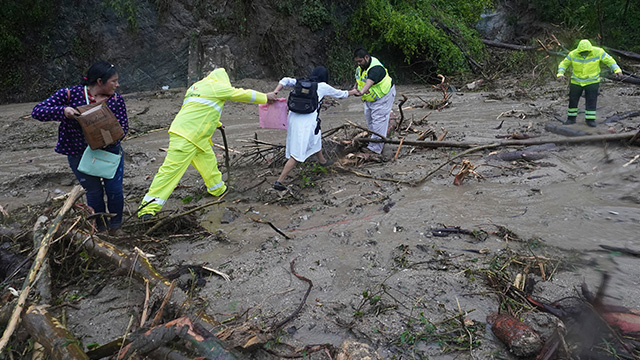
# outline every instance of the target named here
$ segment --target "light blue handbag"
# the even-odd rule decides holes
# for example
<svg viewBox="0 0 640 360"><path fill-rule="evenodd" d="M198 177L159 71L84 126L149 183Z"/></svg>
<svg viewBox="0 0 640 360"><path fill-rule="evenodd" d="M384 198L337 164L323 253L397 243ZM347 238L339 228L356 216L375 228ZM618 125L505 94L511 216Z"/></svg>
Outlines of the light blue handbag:
<svg viewBox="0 0 640 360"><path fill-rule="evenodd" d="M107 179L112 179L115 175L121 160L121 154L116 154L103 150L98 149L94 150L87 146L78 165L78 171L90 175Z"/></svg>

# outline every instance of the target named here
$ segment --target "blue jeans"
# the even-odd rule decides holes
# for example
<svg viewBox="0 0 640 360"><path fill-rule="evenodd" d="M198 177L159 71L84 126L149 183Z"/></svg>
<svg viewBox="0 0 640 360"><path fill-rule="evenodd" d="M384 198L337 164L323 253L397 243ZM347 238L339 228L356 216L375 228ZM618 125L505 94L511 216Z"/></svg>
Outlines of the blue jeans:
<svg viewBox="0 0 640 360"><path fill-rule="evenodd" d="M124 155L122 157L119 166L113 179L105 179L82 173L77 170L82 155L68 155L68 161L71 168L76 177L86 192L87 204L97 213L106 213L104 198L106 192L109 213L113 213L117 215L109 219L105 218L98 218L97 223L98 230L111 229L119 228L122 224L124 203L123 184ZM116 154L122 151L120 145L103 149Z"/></svg>

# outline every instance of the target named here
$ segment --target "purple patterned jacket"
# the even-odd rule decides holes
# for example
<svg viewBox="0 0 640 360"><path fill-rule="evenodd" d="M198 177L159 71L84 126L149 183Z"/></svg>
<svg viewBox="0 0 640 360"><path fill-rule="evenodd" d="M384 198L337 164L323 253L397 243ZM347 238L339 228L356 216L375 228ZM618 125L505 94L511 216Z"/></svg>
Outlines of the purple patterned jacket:
<svg viewBox="0 0 640 360"><path fill-rule="evenodd" d="M74 119L69 119L64 116L64 108L69 106L74 107L88 104L87 98L85 97L84 86L78 85L68 88L69 94L66 88L59 89L52 96L38 104L34 108L31 115L34 118L41 121L59 121L58 142L55 148L55 152L65 155L81 155L87 146L80 124ZM126 136L129 128L126 108L124 100L120 95L116 93L107 100L107 105L113 113L121 125Z"/></svg>

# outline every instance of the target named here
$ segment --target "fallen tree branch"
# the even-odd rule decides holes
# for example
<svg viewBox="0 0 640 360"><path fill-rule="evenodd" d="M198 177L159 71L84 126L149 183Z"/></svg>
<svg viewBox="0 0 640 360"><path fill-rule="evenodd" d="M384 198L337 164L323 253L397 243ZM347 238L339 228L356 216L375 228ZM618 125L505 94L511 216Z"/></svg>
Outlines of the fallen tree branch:
<svg viewBox="0 0 640 360"><path fill-rule="evenodd" d="M401 124L402 124L404 119L404 115L402 107L404 104L408 99L405 94L401 94L402 98L403 99L399 102L398 106L400 114L400 120L399 120L397 125L397 129L401 129Z"/></svg>
<svg viewBox="0 0 640 360"><path fill-rule="evenodd" d="M17 303L7 327L4 332L0 342L0 353L2 352L16 328L22 312L26 304L26 300L47 254L51 241L58 229L66 213L70 210L74 203L84 192L83 188L78 185L73 188L68 198L65 202L54 220L47 233L43 238L34 261L27 277L25 281Z"/></svg>
<svg viewBox="0 0 640 360"><path fill-rule="evenodd" d="M223 194L218 200L205 204L181 213L168 216L157 220L156 224L155 224L149 229L145 232L145 236L150 234L164 224L174 220L180 217L184 216L213 205L219 204L223 202L222 200L226 194Z"/></svg>
<svg viewBox="0 0 640 360"><path fill-rule="evenodd" d="M457 148L471 148L479 146L501 147L504 146L520 146L537 145L549 143L564 144L575 144L592 142L611 141L622 141L634 138L634 133L625 132L625 133L614 134L594 135L579 136L563 138L540 138L520 140L505 140L488 144L483 144L476 142L433 141L403 141L404 145L428 148L452 147ZM400 140L360 138L354 140L358 142L382 142L388 144L399 144Z"/></svg>
<svg viewBox="0 0 640 360"><path fill-rule="evenodd" d="M250 219L254 221L255 222L266 224L267 224L274 230L279 234L286 238L287 239L291 239L291 237L290 237L285 234L274 225L271 222L262 220L260 219L250 217Z"/></svg>
<svg viewBox="0 0 640 360"><path fill-rule="evenodd" d="M360 172L357 171L352 169L340 166L335 166L335 168L344 171L352 173L360 177L369 178L375 180L393 182L397 183L401 183L410 185L414 182L411 181L399 179L387 178L383 178L377 177Z"/></svg>
<svg viewBox="0 0 640 360"><path fill-rule="evenodd" d="M270 329L270 331L275 331L283 326L297 315L300 311L305 303L313 285L312 281L304 276L300 275L295 271L294 266L296 259L293 259L290 264L290 269L293 274L300 279L308 283L309 285L305 294L298 307L292 314L282 321L274 325Z"/></svg>
<svg viewBox="0 0 640 360"><path fill-rule="evenodd" d="M467 150L451 158L421 178L411 183L412 186L417 186L423 182L429 177L442 168L454 160L461 157L473 152L482 150L496 147L495 144L488 144L486 145L478 146Z"/></svg>
<svg viewBox="0 0 640 360"><path fill-rule="evenodd" d="M482 39L482 42L486 45L514 50L527 51L536 50L540 49L540 47L528 46L512 44L486 39Z"/></svg>
<svg viewBox="0 0 640 360"><path fill-rule="evenodd" d="M607 51L630 58L635 60L640 61L640 54L623 50L615 49L607 47L604 47Z"/></svg>
<svg viewBox="0 0 640 360"><path fill-rule="evenodd" d="M386 136L384 136L365 127L359 125L347 119L345 119L346 122L355 127L368 132L379 137L381 139L373 139L376 140L384 140L381 142L389 141ZM377 141L372 141L375 142Z"/></svg>

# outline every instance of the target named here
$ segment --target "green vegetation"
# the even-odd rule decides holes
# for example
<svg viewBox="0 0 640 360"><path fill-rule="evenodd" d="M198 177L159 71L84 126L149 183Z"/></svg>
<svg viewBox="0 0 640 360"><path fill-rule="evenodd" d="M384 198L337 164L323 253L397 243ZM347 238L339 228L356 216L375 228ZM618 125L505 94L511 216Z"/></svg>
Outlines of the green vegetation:
<svg viewBox="0 0 640 360"><path fill-rule="evenodd" d="M21 65L46 58L47 44L45 40L53 20L53 3L45 0L25 0L23 1L3 1L0 7L0 66L3 70L0 76L0 87L8 91L22 85L25 75ZM35 43L41 44L34 48L28 49L27 43ZM28 59L25 63L24 59Z"/></svg>
<svg viewBox="0 0 640 360"><path fill-rule="evenodd" d="M310 187L315 187L314 179L317 179L320 175L325 174L328 172L326 168L320 164L314 163L302 163L302 168L300 173L301 175L301 185L303 188Z"/></svg>
<svg viewBox="0 0 640 360"><path fill-rule="evenodd" d="M564 1L546 0L533 0L541 20L554 23L558 23L569 29L575 29L580 36L572 39L566 39L566 46L573 48L581 38L588 38L594 40L594 42L629 51L640 52L640 5L637 1L619 0L602 1L598 0L568 0Z"/></svg>
<svg viewBox="0 0 640 360"><path fill-rule="evenodd" d="M329 23L330 16L327 10L320 0L304 0L301 7L299 15L299 20L301 24L309 28L313 31L317 31L321 29L325 24Z"/></svg>
<svg viewBox="0 0 640 360"><path fill-rule="evenodd" d="M471 57L477 60L483 57L483 46L479 37L473 28L484 9L492 5L490 0L481 0L473 2L459 1L426 0L422 1L364 0L361 7L356 10L351 21L350 31L354 39L366 46L373 52L385 49L396 51L404 57L404 62L408 64L423 63L431 64L433 71L448 73L464 71L469 69L467 57Z"/></svg>

